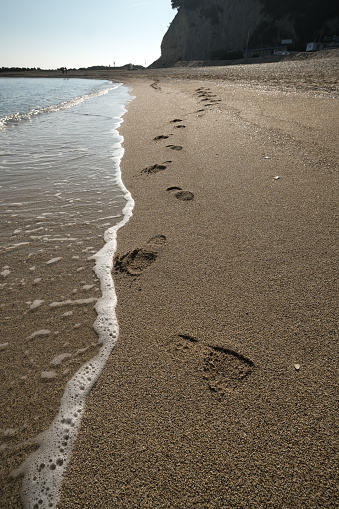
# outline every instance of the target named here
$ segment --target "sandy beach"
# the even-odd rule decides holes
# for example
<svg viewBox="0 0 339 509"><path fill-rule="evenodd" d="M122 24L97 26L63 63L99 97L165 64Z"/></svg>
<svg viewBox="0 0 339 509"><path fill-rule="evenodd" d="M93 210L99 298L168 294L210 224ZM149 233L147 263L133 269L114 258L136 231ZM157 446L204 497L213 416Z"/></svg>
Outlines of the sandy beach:
<svg viewBox="0 0 339 509"><path fill-rule="evenodd" d="M339 53L326 56L230 67L182 67L137 71L107 71L92 77L118 80L130 87L133 98L119 131L123 136L125 153L121 163L122 180L136 202L131 220L119 231L114 276L118 304L119 340L102 374L88 398L86 410L61 493L59 508L333 508L338 506L338 337L337 238ZM19 312L15 305L29 300L25 287L8 295L2 311L5 335L15 336L29 322L32 330L39 330L42 316L47 329L58 330L78 353L68 371L51 384L43 383L36 391L36 379L12 382L13 373L21 367L27 347L27 337L17 344L17 362L3 361L4 383L1 387L2 430L13 428L18 440L10 447L2 447L0 508L19 508L20 479L9 475L34 447L31 440L52 422L67 379L98 350L93 325L96 316L91 303L73 310L72 327L46 309L38 316L29 310L21 324L12 320ZM91 284L94 298L99 290L86 252L78 262L82 269L76 285L70 276L75 272L61 247L59 256L66 260L46 278L46 296L49 284L66 301L75 286ZM10 255L12 264L22 268L20 253L3 253L3 266ZM41 342L41 356L45 355L46 342ZM85 289L78 298L89 296ZM99 237L93 251L101 246Z"/></svg>

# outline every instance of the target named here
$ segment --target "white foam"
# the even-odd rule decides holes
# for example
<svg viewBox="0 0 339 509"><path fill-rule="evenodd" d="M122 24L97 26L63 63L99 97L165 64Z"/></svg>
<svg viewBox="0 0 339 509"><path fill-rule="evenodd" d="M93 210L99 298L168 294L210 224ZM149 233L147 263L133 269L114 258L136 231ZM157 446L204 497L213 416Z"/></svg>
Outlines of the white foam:
<svg viewBox="0 0 339 509"><path fill-rule="evenodd" d="M32 304L30 305L30 309L32 309L32 310L36 308L41 306L44 302L44 300L40 300L36 299L38 300L34 300Z"/></svg>
<svg viewBox="0 0 339 509"><path fill-rule="evenodd" d="M77 238L65 237L62 237L58 238L53 238L47 239L45 240L57 242L62 241L75 241L79 240Z"/></svg>
<svg viewBox="0 0 339 509"><path fill-rule="evenodd" d="M70 305L73 306L80 305L84 305L96 302L99 299L95 298L88 298L86 299L68 300L50 303L50 307L53 307L51 308L66 306Z"/></svg>
<svg viewBox="0 0 339 509"><path fill-rule="evenodd" d="M67 358L71 357L72 355L69 353L62 353L55 357L51 360L50 364L55 366L59 365Z"/></svg>
<svg viewBox="0 0 339 509"><path fill-rule="evenodd" d="M26 338L28 339L32 339L39 336L47 336L51 334L51 331L47 329L43 329L36 331Z"/></svg>
<svg viewBox="0 0 339 509"><path fill-rule="evenodd" d="M118 335L118 324L115 313L116 297L112 276L113 258L116 248L116 240L117 232L131 217L134 204L132 197L122 183L120 171L118 168L119 184L127 203L123 210L123 218L118 224L108 229L104 234L105 246L94 256L95 262L95 272L99 280L102 294L100 299L87 299L79 301L67 301L52 303L51 307L97 301L95 308L98 316L93 326L99 337L100 351L96 356L82 366L67 384L61 401L60 410L48 430L41 434L35 441L41 446L30 455L20 468L11 475L24 474L21 493L24 508L29 509L36 506L42 509L50 507L56 507L63 476L67 468L85 407L85 400L105 365L116 343ZM117 146L121 147L122 137L120 137ZM124 150L120 147L120 158Z"/></svg>
<svg viewBox="0 0 339 509"><path fill-rule="evenodd" d="M19 247L24 246L29 244L29 242L23 242L19 243L13 244L5 248L4 248L3 252L7 252L15 249Z"/></svg>
<svg viewBox="0 0 339 509"><path fill-rule="evenodd" d="M57 374L55 371L51 370L52 371L43 371L41 374L41 378L47 380L49 380L54 378L58 375Z"/></svg>
<svg viewBox="0 0 339 509"><path fill-rule="evenodd" d="M61 257L58 257L51 259L45 263L48 265L56 263L61 260Z"/></svg>

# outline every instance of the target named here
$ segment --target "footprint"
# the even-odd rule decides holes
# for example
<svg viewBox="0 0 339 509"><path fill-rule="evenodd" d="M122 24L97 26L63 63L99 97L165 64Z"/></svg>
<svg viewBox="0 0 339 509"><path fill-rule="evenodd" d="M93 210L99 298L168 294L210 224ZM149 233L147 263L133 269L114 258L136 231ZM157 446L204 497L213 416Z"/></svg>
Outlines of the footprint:
<svg viewBox="0 0 339 509"><path fill-rule="evenodd" d="M168 145L165 147L172 148L170 149L180 151L184 148L181 146L172 145Z"/></svg>
<svg viewBox="0 0 339 509"><path fill-rule="evenodd" d="M183 122L182 121L182 119L179 119L177 118L171 121L171 123Z"/></svg>
<svg viewBox="0 0 339 509"><path fill-rule="evenodd" d="M167 239L165 235L157 235L148 240L146 244L149 246L153 247L155 249L160 247L166 244Z"/></svg>
<svg viewBox="0 0 339 509"><path fill-rule="evenodd" d="M194 195L192 192L188 191L181 190L181 191L176 192L175 195L176 198L181 201L190 201L194 199Z"/></svg>
<svg viewBox="0 0 339 509"><path fill-rule="evenodd" d="M157 258L161 247L165 244L167 239L164 235L158 235L149 239L144 248L137 248L122 255L116 255L114 262L114 271L117 272L126 273L130 275L137 276L146 270Z"/></svg>
<svg viewBox="0 0 339 509"><path fill-rule="evenodd" d="M180 190L181 192L182 188L181 187L173 186L169 187L165 190L169 191Z"/></svg>
<svg viewBox="0 0 339 509"><path fill-rule="evenodd" d="M249 378L255 369L255 365L251 360L232 350L216 346L207 346L192 336L185 334L178 334L173 338L166 351L175 359L185 362L192 367L199 370L202 374L203 378L207 383L209 389L221 402L227 394L234 390L240 390Z"/></svg>
<svg viewBox="0 0 339 509"><path fill-rule="evenodd" d="M187 126L183 125L176 125L175 128L184 128Z"/></svg>
<svg viewBox="0 0 339 509"><path fill-rule="evenodd" d="M173 339L168 346L166 350L174 359L186 362L188 361L188 357L190 354L195 352L198 341L197 339L189 335L183 334L177 334Z"/></svg>
<svg viewBox="0 0 339 509"><path fill-rule="evenodd" d="M167 188L167 191L176 191L174 194L174 195L178 200L183 201L189 201L194 199L194 195L192 192L183 190L179 187L174 186Z"/></svg>
<svg viewBox="0 0 339 509"><path fill-rule="evenodd" d="M164 164L156 164L145 168L140 172L143 174L152 174L157 173L166 169L167 168L166 164L162 163ZM166 161L166 163L171 163L171 161Z"/></svg>
<svg viewBox="0 0 339 509"><path fill-rule="evenodd" d="M159 80L157 78L150 86L156 90L161 90L161 88L159 84Z"/></svg>
<svg viewBox="0 0 339 509"><path fill-rule="evenodd" d="M154 139L154 141L156 141L164 139L168 139L170 135L158 135L160 136L156 136Z"/></svg>
<svg viewBox="0 0 339 509"><path fill-rule="evenodd" d="M205 352L203 368L204 374L204 378L207 382L210 390L217 395L218 399L223 399L226 393L231 390L238 389L252 373L255 366L251 360L234 351L220 347L208 346Z"/></svg>

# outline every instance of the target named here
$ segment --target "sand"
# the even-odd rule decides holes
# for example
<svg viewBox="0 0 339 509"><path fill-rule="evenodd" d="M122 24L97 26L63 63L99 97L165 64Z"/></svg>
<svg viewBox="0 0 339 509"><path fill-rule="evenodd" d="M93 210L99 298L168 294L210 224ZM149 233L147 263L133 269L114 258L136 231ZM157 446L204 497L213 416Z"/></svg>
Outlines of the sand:
<svg viewBox="0 0 339 509"><path fill-rule="evenodd" d="M127 84L136 98L129 104L120 132L124 137L123 180L136 202L132 220L119 232L114 277L118 299L117 313L120 329L118 343L96 386L91 393L61 495L59 508L229 508L237 507L308 508L337 506L337 338L337 254L338 84L338 59L334 58L243 66L176 69L115 73L113 77ZM20 480L5 480L1 507L21 507L17 497ZM60 382L43 414L42 430L53 416L64 383ZM91 307L81 341L96 343L90 329L94 313ZM6 459L6 469L13 468L29 451L22 449ZM29 398L21 393L19 408L24 413ZM75 328L70 340L80 341ZM66 298L70 282L64 281Z"/></svg>

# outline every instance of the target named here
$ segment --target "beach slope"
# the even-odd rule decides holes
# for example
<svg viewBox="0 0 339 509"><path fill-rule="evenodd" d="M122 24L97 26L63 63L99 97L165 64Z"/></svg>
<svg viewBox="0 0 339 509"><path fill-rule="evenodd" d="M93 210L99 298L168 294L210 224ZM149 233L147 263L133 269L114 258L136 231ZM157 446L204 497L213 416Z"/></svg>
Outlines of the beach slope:
<svg viewBox="0 0 339 509"><path fill-rule="evenodd" d="M336 64L323 89L319 74L305 84L296 63L241 67L239 78L227 78L227 68L162 71L125 78L135 98L129 105L120 133L124 135L123 180L135 200L134 218L119 232L114 277L118 299L117 313L120 329L118 343L89 399L62 493L59 508L141 508L332 507L336 505L337 350L337 188L338 95L334 90Z"/></svg>

